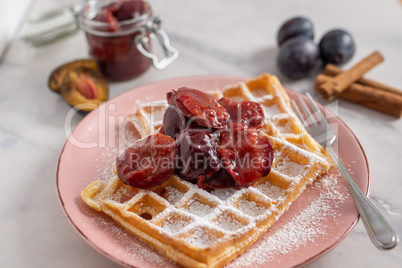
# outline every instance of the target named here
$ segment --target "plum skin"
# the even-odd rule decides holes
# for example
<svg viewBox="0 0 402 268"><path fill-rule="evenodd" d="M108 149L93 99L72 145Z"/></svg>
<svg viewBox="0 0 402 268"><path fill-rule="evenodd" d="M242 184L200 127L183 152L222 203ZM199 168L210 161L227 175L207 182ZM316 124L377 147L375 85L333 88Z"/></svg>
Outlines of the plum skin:
<svg viewBox="0 0 402 268"><path fill-rule="evenodd" d="M258 129L261 129L265 118L262 106L258 103L251 101L235 101L228 98L224 97L219 99L219 103L226 109L230 117L230 122L235 123L242 123L251 127L254 127Z"/></svg>
<svg viewBox="0 0 402 268"><path fill-rule="evenodd" d="M279 30L277 34L277 42L279 47L280 47L288 40L295 37L302 36L303 36L312 40L314 39L314 33L313 24L308 18L302 17L295 17L290 19L283 23Z"/></svg>
<svg viewBox="0 0 402 268"><path fill-rule="evenodd" d="M268 175L271 169L274 154L273 149L270 143L268 136L261 134L259 130L255 128L249 127L243 124L237 124L233 123L228 129L221 131L221 136L220 145L217 150L222 160L223 166L231 177L235 180L237 185L243 187L247 187L252 185L259 179Z"/></svg>
<svg viewBox="0 0 402 268"><path fill-rule="evenodd" d="M355 50L355 44L353 39L350 33L341 29L336 29L328 32L322 37L319 43L320 54L322 59L324 63L331 63L337 65L341 65L347 63L353 57Z"/></svg>
<svg viewBox="0 0 402 268"><path fill-rule="evenodd" d="M293 38L285 42L281 48L279 53L277 57L277 66L281 73L290 78L296 79L307 75L314 67L319 57L319 50L317 46L311 39L302 36L300 37Z"/></svg>
<svg viewBox="0 0 402 268"><path fill-rule="evenodd" d="M212 175L221 168L221 164L217 149L220 138L220 133L216 131L212 131L209 129L204 129L197 126L193 126L187 128L180 132L176 139L177 149L177 165L176 172L179 176L181 178L188 181L201 180Z"/></svg>
<svg viewBox="0 0 402 268"><path fill-rule="evenodd" d="M117 175L123 183L141 189L150 189L164 182L172 175L175 170L176 148L175 140L172 137L158 133L156 133L137 141L120 156L116 160L116 167Z"/></svg>

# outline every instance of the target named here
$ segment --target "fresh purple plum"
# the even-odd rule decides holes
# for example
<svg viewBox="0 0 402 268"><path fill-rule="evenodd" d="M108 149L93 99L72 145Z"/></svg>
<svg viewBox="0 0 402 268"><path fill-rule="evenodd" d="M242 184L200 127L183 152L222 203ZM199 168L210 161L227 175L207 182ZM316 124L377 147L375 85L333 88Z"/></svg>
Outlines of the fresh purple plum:
<svg viewBox="0 0 402 268"><path fill-rule="evenodd" d="M315 65L319 57L319 50L318 48L311 39L302 36L300 37L293 38L285 42L281 48L279 53L277 57L277 66L281 73L290 78L295 79L300 78L307 75L311 71Z"/></svg>
<svg viewBox="0 0 402 268"><path fill-rule="evenodd" d="M313 23L308 19L304 17L295 17L286 21L280 28L277 34L277 38L278 46L281 47L285 42L286 41L292 38L300 36L303 36L312 40L314 39L314 34Z"/></svg>
<svg viewBox="0 0 402 268"><path fill-rule="evenodd" d="M331 63L337 65L341 65L347 63L353 56L355 52L355 44L351 34L346 31L340 29L336 29L328 32L323 36L319 44L319 46L321 57L324 63Z"/></svg>

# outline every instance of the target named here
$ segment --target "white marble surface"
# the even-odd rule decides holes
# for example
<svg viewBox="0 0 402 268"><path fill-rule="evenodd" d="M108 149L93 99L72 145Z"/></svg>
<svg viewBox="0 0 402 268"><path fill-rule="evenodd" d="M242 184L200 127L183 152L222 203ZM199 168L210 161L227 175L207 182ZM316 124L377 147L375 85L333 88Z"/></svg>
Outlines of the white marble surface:
<svg viewBox="0 0 402 268"><path fill-rule="evenodd" d="M49 91L47 87L47 79L51 70L59 64L88 55L84 35L80 32L72 37L57 43L41 47L33 47L19 40L15 41L0 67L0 161L2 185L0 191L0 267L115 267L118 266L93 249L75 232L64 215L59 203L55 186L57 161L66 138L64 127L65 118L70 108L60 96ZM402 4L397 0L350 0L328 1L311 0L301 1L249 1L209 0L205 1L151 0L154 10L164 19L164 27L171 39L171 43L180 50L180 58L163 71L150 70L137 79L119 83L111 83L111 97L140 85L164 79L189 75L220 74L252 77L264 72L278 74L275 64L276 48L275 35L281 21L296 14L302 14L311 18L315 23L317 38L330 28L343 27L353 33L357 46L357 53L347 67L377 48L385 55L386 61L368 74L370 77L400 88L402 84L401 68L402 64ZM338 115L351 128L362 144L370 164L371 182L371 200L392 224L399 235L402 231L402 121L343 101L339 101ZM402 260L402 245L390 251L378 251L371 243L360 221L347 238L333 250L307 267L400 267ZM309 77L298 81L291 81L279 76L285 85L297 91L313 93L321 103L327 104L312 90L315 73ZM40 11L79 1L39 0L34 4L31 14ZM83 117L74 119L76 124Z"/></svg>
<svg viewBox="0 0 402 268"><path fill-rule="evenodd" d="M19 28L23 22L23 18L27 11L29 11L29 7L33 2L33 0L22 0L18 1L13 1L15 2L7 1L2 1L0 4L0 18L2 18L2 23L0 23L0 62L2 59L3 51L5 51L10 42L13 40Z"/></svg>

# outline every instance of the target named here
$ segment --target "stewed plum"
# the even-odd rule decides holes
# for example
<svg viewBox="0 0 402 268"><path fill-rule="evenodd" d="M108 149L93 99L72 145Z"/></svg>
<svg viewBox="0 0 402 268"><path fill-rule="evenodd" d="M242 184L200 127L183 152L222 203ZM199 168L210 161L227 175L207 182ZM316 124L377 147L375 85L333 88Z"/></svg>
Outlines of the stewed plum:
<svg viewBox="0 0 402 268"><path fill-rule="evenodd" d="M211 95L194 89L182 88L167 94L169 106L165 113L161 133L149 136L137 142L120 157L116 161L117 174L123 182L138 188L148 189L165 182L174 171L182 179L195 183L201 188L207 190L226 188L236 188L247 187L253 184L260 178L267 175L270 171L273 158L273 151L268 138L265 134L261 134L261 129L264 118L264 114L260 104L249 101L239 102L224 98L217 100Z"/></svg>
<svg viewBox="0 0 402 268"><path fill-rule="evenodd" d="M175 140L171 137L158 133L153 135L148 136L143 139L137 141L120 156L116 160L116 166L117 174L123 183L142 189L150 189L166 181L173 173L175 171L176 147Z"/></svg>
<svg viewBox="0 0 402 268"><path fill-rule="evenodd" d="M337 65L341 65L346 63L353 57L355 50L355 46L354 41L350 33L346 31L340 29L336 29L328 32L323 36L319 44L319 46L321 57L324 63L331 63Z"/></svg>
<svg viewBox="0 0 402 268"><path fill-rule="evenodd" d="M223 97L218 102L226 109L230 116L230 122L237 123L242 123L255 128L261 129L264 119L264 113L262 108L260 104L255 102L249 101L235 101L231 99Z"/></svg>
<svg viewBox="0 0 402 268"><path fill-rule="evenodd" d="M122 21L132 19L141 16L141 15L146 13L147 7L143 0L129 0L127 1L123 1L119 7L114 13L115 17L119 20L117 21Z"/></svg>
<svg viewBox="0 0 402 268"><path fill-rule="evenodd" d="M295 37L302 36L312 40L314 39L314 35L313 24L308 18L302 17L295 17L290 19L283 23L279 30L277 34L277 38L278 46L281 46L280 47L288 40Z"/></svg>
<svg viewBox="0 0 402 268"><path fill-rule="evenodd" d="M99 11L93 19L95 21L107 23L112 24L116 24L117 22L117 20L114 15L110 8L106 7L99 10Z"/></svg>
<svg viewBox="0 0 402 268"><path fill-rule="evenodd" d="M170 105L166 110L164 114L163 120L163 124L161 128L160 133L167 135L173 138L177 138L175 137L184 129L185 129L187 123L187 119L186 118L175 105Z"/></svg>
<svg viewBox="0 0 402 268"><path fill-rule="evenodd" d="M101 9L96 15L93 20L100 22L107 23L107 26L103 26L102 29L102 30L106 31L115 32L119 30L118 20L117 19L114 15L111 9L111 8L106 7L102 9Z"/></svg>
<svg viewBox="0 0 402 268"><path fill-rule="evenodd" d="M180 177L185 180L192 181L199 179L200 180L206 177L210 176L221 168L220 159L217 150L219 143L220 133L209 129L194 126L187 128L180 133L176 140L178 161L177 172Z"/></svg>
<svg viewBox="0 0 402 268"><path fill-rule="evenodd" d="M221 131L221 136L220 145L218 148L218 152L222 160L224 167L237 183L240 187L247 187L255 183L260 178L267 175L270 171L274 155L272 147L268 138L266 135L260 135L260 131L256 128L248 127L243 124L231 124L229 128Z"/></svg>
<svg viewBox="0 0 402 268"><path fill-rule="evenodd" d="M206 93L199 90L183 87L172 93L168 95L169 103L174 103L179 110L183 113L183 115L192 120L199 125L205 127L209 127L217 129L220 129L225 127L229 119L229 115L225 108L218 102L218 100L211 95Z"/></svg>
<svg viewBox="0 0 402 268"><path fill-rule="evenodd" d="M131 19L136 18L146 13L147 9L147 6L143 0L125 0L121 1L115 2L105 6L101 9L99 11L94 18L95 21L104 22L111 24L115 24L118 22Z"/></svg>
<svg viewBox="0 0 402 268"><path fill-rule="evenodd" d="M300 78L308 74L312 70L316 63L319 57L319 50L318 48L311 39L304 37L296 37L285 42L281 48L279 53L277 57L277 65L279 70L285 75L293 79Z"/></svg>
<svg viewBox="0 0 402 268"><path fill-rule="evenodd" d="M212 176L199 179L198 179L197 183L198 187L199 187L205 190L217 189L236 188L236 189L240 188L239 185L227 171L226 169L222 167L219 171L215 172Z"/></svg>

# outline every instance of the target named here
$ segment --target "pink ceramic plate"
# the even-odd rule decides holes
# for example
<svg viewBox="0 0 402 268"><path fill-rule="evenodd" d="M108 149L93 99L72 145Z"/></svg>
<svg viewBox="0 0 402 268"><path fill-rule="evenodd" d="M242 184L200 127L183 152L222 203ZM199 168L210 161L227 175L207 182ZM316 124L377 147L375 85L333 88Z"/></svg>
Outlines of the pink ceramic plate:
<svg viewBox="0 0 402 268"><path fill-rule="evenodd" d="M117 149L119 139L116 131L124 116L134 111L136 105L164 99L167 91L183 86L191 87L206 91L222 89L229 84L244 80L243 78L222 76L196 76L162 81L139 87L113 98L85 117L75 129L65 145L60 157L57 176L57 185L60 201L66 215L80 235L92 246L107 257L120 264L130 267L177 267L172 262L119 227L108 217L89 208L80 198L80 193L90 182L108 175L115 156L119 153ZM331 250L350 232L358 220L358 213L342 179L334 174L328 174L319 179L302 194L291 207L269 231L249 249L230 264L229 267L266 267L292 267L306 264L318 258ZM337 145L340 157L359 187L367 194L369 189L369 172L367 160L360 144L352 132L338 117L327 111L327 116L337 130L339 139ZM289 95L293 98L301 94L288 90Z"/></svg>

